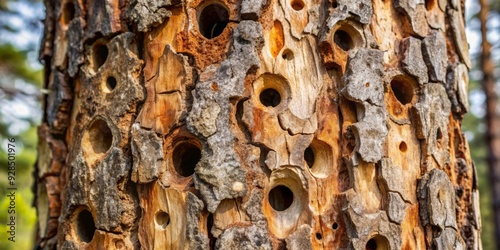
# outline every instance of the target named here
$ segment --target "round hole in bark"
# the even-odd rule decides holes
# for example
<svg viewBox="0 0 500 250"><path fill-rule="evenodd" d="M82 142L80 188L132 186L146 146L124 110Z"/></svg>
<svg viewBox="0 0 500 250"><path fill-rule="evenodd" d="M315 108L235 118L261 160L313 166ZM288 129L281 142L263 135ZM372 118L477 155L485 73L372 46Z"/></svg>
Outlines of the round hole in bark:
<svg viewBox="0 0 500 250"><path fill-rule="evenodd" d="M63 5L62 12L62 21L64 25L68 25L71 20L73 20L73 19L75 15L75 6L73 2L67 2Z"/></svg>
<svg viewBox="0 0 500 250"><path fill-rule="evenodd" d="M279 185L275 187L269 192L269 196L268 199L271 206L274 210L279 211L283 211L287 209L292 205L294 197L293 192L287 187L283 185Z"/></svg>
<svg viewBox="0 0 500 250"><path fill-rule="evenodd" d="M332 229L335 230L337 230L339 226L337 222L334 222L332 225Z"/></svg>
<svg viewBox="0 0 500 250"><path fill-rule="evenodd" d="M282 58L286 60L292 60L294 57L294 53L289 49L285 49L282 53Z"/></svg>
<svg viewBox="0 0 500 250"><path fill-rule="evenodd" d="M201 149L196 145L192 143L188 142L183 142L176 145L173 152L173 162L175 170L180 175L184 177L188 177L194 174L194 170L197 164L201 158Z"/></svg>
<svg viewBox="0 0 500 250"><path fill-rule="evenodd" d="M321 140L314 138L309 147L305 149L303 157L313 176L317 178L324 178L328 176L332 170L331 167L333 163L333 157L332 150L329 144Z"/></svg>
<svg viewBox="0 0 500 250"><path fill-rule="evenodd" d="M214 38L218 36L222 33L229 22L229 13L226 7L219 3L213 3L208 5L201 9L198 16L198 20L199 30L202 35L207 38L210 39Z"/></svg>
<svg viewBox="0 0 500 250"><path fill-rule="evenodd" d="M94 220L92 215L89 210L83 209L85 210L80 211L76 219L76 231L78 236L81 241L88 243L92 240L96 229Z"/></svg>
<svg viewBox="0 0 500 250"><path fill-rule="evenodd" d="M312 168L313 167L315 158L313 149L312 149L310 145L309 148L308 146L304 152L304 159L309 167L310 168Z"/></svg>
<svg viewBox="0 0 500 250"><path fill-rule="evenodd" d="M401 104L405 105L412 102L414 95L413 86L410 82L405 80L405 79L397 77L396 77L390 82L392 92L396 98Z"/></svg>
<svg viewBox="0 0 500 250"><path fill-rule="evenodd" d="M112 132L110 128L105 120L101 118L96 118L90 125L84 133L82 140L82 147L84 155L88 163L92 165L98 160L102 160L112 145L113 140L113 136Z"/></svg>
<svg viewBox="0 0 500 250"><path fill-rule="evenodd" d="M389 243L387 239L383 236L381 235L377 235L369 240L366 244L366 250L389 250Z"/></svg>
<svg viewBox="0 0 500 250"><path fill-rule="evenodd" d="M107 77L106 81L106 85L105 92L109 93L110 92L114 90L117 84L117 81L115 77L111 76Z"/></svg>
<svg viewBox="0 0 500 250"><path fill-rule="evenodd" d="M294 10L299 11L303 9L305 5L304 1L302 0L292 0L291 2L291 6Z"/></svg>
<svg viewBox="0 0 500 250"><path fill-rule="evenodd" d="M259 96L260 100L260 101L264 106L269 107L275 107L279 105L281 101L281 97L280 93L276 90L272 88L268 88L264 90L263 90Z"/></svg>
<svg viewBox="0 0 500 250"><path fill-rule="evenodd" d="M170 218L169 214L163 211L158 211L155 215L155 221L156 225L164 229L170 224Z"/></svg>
<svg viewBox="0 0 500 250"><path fill-rule="evenodd" d="M322 234L320 233L316 233L315 235L318 240L321 240L322 238Z"/></svg>
<svg viewBox="0 0 500 250"><path fill-rule="evenodd" d="M399 150L402 152L406 152L407 150L407 144L403 141L401 142L400 142L399 146Z"/></svg>
<svg viewBox="0 0 500 250"><path fill-rule="evenodd" d="M337 30L334 35L334 41L342 50L347 51L348 51L354 48L354 44L353 40L351 36L347 31L341 30Z"/></svg>
<svg viewBox="0 0 500 250"><path fill-rule="evenodd" d="M103 66L106 61L108 57L108 53L109 53L107 45L101 42L97 42L93 47L92 52L93 64L94 72L97 72L100 67Z"/></svg>

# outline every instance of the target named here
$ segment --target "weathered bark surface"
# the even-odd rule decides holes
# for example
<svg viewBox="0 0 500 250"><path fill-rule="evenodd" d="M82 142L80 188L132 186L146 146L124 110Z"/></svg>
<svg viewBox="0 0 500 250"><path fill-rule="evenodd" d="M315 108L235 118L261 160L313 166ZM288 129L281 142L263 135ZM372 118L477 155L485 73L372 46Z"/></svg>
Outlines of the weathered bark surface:
<svg viewBox="0 0 500 250"><path fill-rule="evenodd" d="M51 90L46 100L44 122L40 129L40 152L36 187L39 218L38 243L41 248L82 249L462 249L480 249L480 227L477 182L467 143L460 127L462 116L468 109L467 92L469 59L464 32L463 7L457 0L381 1L355 0L319 1L288 0L146 1L69 1L55 2L46 0L47 17L41 57L46 63L47 74L46 87Z"/></svg>

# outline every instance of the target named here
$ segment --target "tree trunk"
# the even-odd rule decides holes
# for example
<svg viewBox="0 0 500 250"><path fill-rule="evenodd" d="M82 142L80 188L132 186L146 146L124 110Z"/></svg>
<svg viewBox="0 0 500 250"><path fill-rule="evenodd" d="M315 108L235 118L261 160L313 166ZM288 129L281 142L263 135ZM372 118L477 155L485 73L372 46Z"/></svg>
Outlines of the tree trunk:
<svg viewBox="0 0 500 250"><path fill-rule="evenodd" d="M47 1L47 16L41 56L46 66L46 88L50 90L45 103L45 117L40 129L40 154L37 166L36 201L39 219L37 244L40 248L85 249L442 249L479 249L481 244L477 181L467 142L461 130L461 120L468 107L467 94L469 58L464 30L463 7L458 1L370 1L366 0L308 1L301 0L127 1Z"/></svg>
<svg viewBox="0 0 500 250"><path fill-rule="evenodd" d="M486 97L486 112L485 117L487 128L485 139L488 149L488 155L487 159L490 175L490 182L493 198L493 213L495 220L495 238L500 240L500 182L497 180L500 180L500 122L498 114L498 97L494 75L494 64L491 55L491 49L492 47L487 38L488 29L487 26L487 18L490 11L488 0L479 0L481 8L478 16L481 24L481 36L482 40L481 45L482 50L480 60L481 70L483 74L482 86Z"/></svg>

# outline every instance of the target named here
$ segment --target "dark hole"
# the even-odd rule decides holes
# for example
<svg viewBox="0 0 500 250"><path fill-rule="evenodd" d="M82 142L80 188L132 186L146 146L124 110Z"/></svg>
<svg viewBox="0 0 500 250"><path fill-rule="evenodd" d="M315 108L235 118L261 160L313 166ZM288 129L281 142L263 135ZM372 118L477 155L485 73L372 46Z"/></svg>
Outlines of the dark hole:
<svg viewBox="0 0 500 250"><path fill-rule="evenodd" d="M282 185L278 185L271 190L269 194L269 202L272 208L277 211L283 211L289 208L293 202L294 196L292 191L287 187Z"/></svg>
<svg viewBox="0 0 500 250"><path fill-rule="evenodd" d="M293 53L290 49L285 49L287 50L284 50L282 54L282 58L286 60L292 60L294 58L294 54Z"/></svg>
<svg viewBox="0 0 500 250"><path fill-rule="evenodd" d="M101 43L99 43L95 45L94 44L93 53L94 67L94 71L96 71L106 62L108 55L108 49L106 45Z"/></svg>
<svg viewBox="0 0 500 250"><path fill-rule="evenodd" d="M164 230L170 223L170 218L169 214L163 211L160 211L156 213L155 217L155 221L157 225L162 227Z"/></svg>
<svg viewBox="0 0 500 250"><path fill-rule="evenodd" d="M398 80L399 79L393 79L391 82L391 88L394 95L399 102L404 105L410 103L412 103L411 102L413 98L413 89L406 82Z"/></svg>
<svg viewBox="0 0 500 250"><path fill-rule="evenodd" d="M281 101L281 97L278 91L274 89L270 88L269 89L265 89L265 90L261 92L260 97L260 101L264 106L269 107L275 107L279 105Z"/></svg>
<svg viewBox="0 0 500 250"><path fill-rule="evenodd" d="M371 239L367 242L366 246L366 250L377 250L377 243L375 239Z"/></svg>
<svg viewBox="0 0 500 250"><path fill-rule="evenodd" d="M186 142L178 144L175 148L173 152L173 161L175 169L179 175L186 177L191 176L194 172L195 167L201 158L201 152L200 148L193 144Z"/></svg>
<svg viewBox="0 0 500 250"><path fill-rule="evenodd" d="M338 223L336 222L334 222L332 226L332 229L336 230L337 228L338 230Z"/></svg>
<svg viewBox="0 0 500 250"><path fill-rule="evenodd" d="M108 77L106 81L106 85L109 91L111 91L115 88L117 84L117 80L112 76Z"/></svg>
<svg viewBox="0 0 500 250"><path fill-rule="evenodd" d="M309 167L310 168L312 168L314 164L315 158L313 149L309 146L304 152L304 159Z"/></svg>
<svg viewBox="0 0 500 250"><path fill-rule="evenodd" d="M333 0L332 2L332 6L333 8L337 8L338 6L337 0Z"/></svg>
<svg viewBox="0 0 500 250"><path fill-rule="evenodd" d="M406 152L407 150L407 144L403 141L399 144L399 148L401 152Z"/></svg>
<svg viewBox="0 0 500 250"><path fill-rule="evenodd" d="M63 7L62 14L62 20L65 25L69 24L70 21L74 18L75 14L75 6L73 2L66 2Z"/></svg>
<svg viewBox="0 0 500 250"><path fill-rule="evenodd" d="M223 6L219 4L211 4L203 8L199 17L198 21L200 33L205 37L209 39L215 38L221 34L227 25L229 21L229 14L227 9Z"/></svg>
<svg viewBox="0 0 500 250"><path fill-rule="evenodd" d="M320 233L316 233L316 235L315 235L318 240L321 240L322 238L322 234Z"/></svg>
<svg viewBox="0 0 500 250"><path fill-rule="evenodd" d="M334 41L342 50L347 51L353 48L355 46L351 37L346 31L342 30L337 30L334 35Z"/></svg>
<svg viewBox="0 0 500 250"><path fill-rule="evenodd" d="M303 9L305 5L303 1L301 0L292 0L291 5L294 10L299 11Z"/></svg>
<svg viewBox="0 0 500 250"><path fill-rule="evenodd" d="M94 233L96 229L95 225L94 220L91 213L87 210L84 210L79 213L76 221L77 225L77 234L79 238L83 241L88 243L89 242L93 239Z"/></svg>

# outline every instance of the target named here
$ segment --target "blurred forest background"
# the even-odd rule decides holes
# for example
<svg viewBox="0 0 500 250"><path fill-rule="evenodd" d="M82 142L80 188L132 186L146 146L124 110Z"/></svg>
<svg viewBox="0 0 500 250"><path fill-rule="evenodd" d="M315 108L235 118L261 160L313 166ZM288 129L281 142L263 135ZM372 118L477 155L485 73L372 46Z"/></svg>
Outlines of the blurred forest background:
<svg viewBox="0 0 500 250"><path fill-rule="evenodd" d="M44 8L42 0L0 0L0 250L15 249L31 249L36 227L36 212L33 206L32 182L33 169L37 155L37 126L42 118L43 84L43 68L38 59L38 51L43 29ZM491 45L491 59L494 65L492 73L497 94L500 90L499 78L500 74L500 0L466 0L467 35L473 60L473 67L470 72L470 110L463 122L463 127L470 144L471 153L477 167L481 197L482 229L483 250L497 250L491 187L489 182L490 176L487 160L487 145L485 138L487 127L485 122L486 110L486 97L483 87L482 50L482 30ZM16 204L17 214L17 231L15 244L7 243L7 212L9 201L6 196L7 188L7 138L16 138L16 161L17 166L16 183L18 188ZM481 6L488 6L483 9L484 18L480 18ZM500 119L497 113L494 119Z"/></svg>

